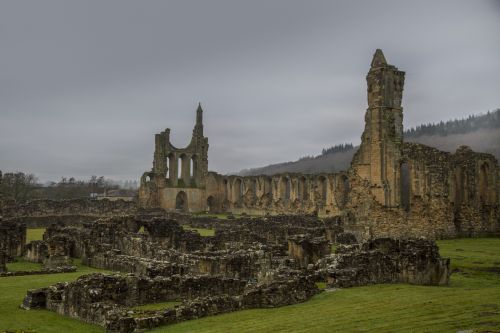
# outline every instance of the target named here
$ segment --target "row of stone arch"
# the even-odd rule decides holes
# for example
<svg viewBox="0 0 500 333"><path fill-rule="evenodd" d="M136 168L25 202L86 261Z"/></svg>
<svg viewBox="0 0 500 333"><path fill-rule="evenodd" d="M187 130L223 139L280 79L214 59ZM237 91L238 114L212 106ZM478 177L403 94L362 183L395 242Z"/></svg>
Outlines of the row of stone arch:
<svg viewBox="0 0 500 333"><path fill-rule="evenodd" d="M166 179L170 181L173 185L177 185L179 182L179 180L182 180L185 186L194 185L199 171L199 163L197 154L177 153L172 152L167 155L166 160Z"/></svg>
<svg viewBox="0 0 500 333"><path fill-rule="evenodd" d="M468 203L472 200L477 199L480 204L493 204L496 200L495 195L494 182L495 184L494 174L490 165L487 161L484 161L479 163L476 176L477 178L473 184L471 184L470 174L463 168L459 166L455 167L451 176L451 193L450 200L457 206L459 206L463 203ZM471 191L471 185L475 185L476 189Z"/></svg>
<svg viewBox="0 0 500 333"><path fill-rule="evenodd" d="M479 205L486 205L496 203L495 187L495 175L488 161L479 161L475 167L469 168L459 165L454 166L447 175L448 179L448 185L442 184L443 188L441 190L448 193L448 197L450 201L457 209L463 204L470 204L472 201ZM411 198L414 196L433 196L434 191L431 187L436 186L433 182L434 173L425 170L425 166L421 166L418 161L404 160L400 165L400 203L402 208L406 210L410 210Z"/></svg>
<svg viewBox="0 0 500 333"><path fill-rule="evenodd" d="M288 175L284 175L249 177L228 177L223 180L223 184L224 200L235 203L241 201L244 197L258 199L264 196L269 196L274 202L279 200L283 202L294 201L313 201L317 204L326 205L328 199L334 196L329 189L330 181L328 175L309 176L303 175ZM339 201L344 202L349 186L347 177L343 175L338 177L336 189L343 194Z"/></svg>

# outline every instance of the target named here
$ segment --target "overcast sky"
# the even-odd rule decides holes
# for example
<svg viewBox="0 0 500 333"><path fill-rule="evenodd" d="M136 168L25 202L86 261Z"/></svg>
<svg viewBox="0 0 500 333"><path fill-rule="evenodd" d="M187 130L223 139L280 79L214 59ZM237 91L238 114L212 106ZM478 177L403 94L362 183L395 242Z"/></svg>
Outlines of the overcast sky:
<svg viewBox="0 0 500 333"><path fill-rule="evenodd" d="M366 76L374 50L381 47L389 63L407 72L403 97L405 127L487 111L500 107L500 1L234 1L185 1L138 1L0 0L0 170L33 172L42 180L58 180L62 176L88 177L94 174L119 179L136 179L152 166L155 133L170 127L172 143L180 148L188 144L194 124L197 104L201 102L204 109L205 134L209 139L209 169L223 173L319 154L322 148L345 142L359 143L366 106Z"/></svg>

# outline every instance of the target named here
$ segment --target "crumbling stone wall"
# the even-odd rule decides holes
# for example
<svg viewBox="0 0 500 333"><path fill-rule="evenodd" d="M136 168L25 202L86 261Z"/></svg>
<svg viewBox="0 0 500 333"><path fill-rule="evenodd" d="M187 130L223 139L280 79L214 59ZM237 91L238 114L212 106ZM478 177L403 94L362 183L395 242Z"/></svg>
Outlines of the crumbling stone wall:
<svg viewBox="0 0 500 333"><path fill-rule="evenodd" d="M48 250L48 246L46 242L42 240L38 240L34 241L29 242L31 243L26 244L24 257L26 261L37 263L42 263L47 259L49 255Z"/></svg>
<svg viewBox="0 0 500 333"><path fill-rule="evenodd" d="M254 215L262 215L266 213L281 214L301 214L317 212L321 215L336 215L342 209L349 186L346 182L346 177L344 173L327 174L325 173L312 175L295 173L286 173L269 176L226 176L210 173L207 188L207 206L212 212L230 211L236 213L248 213Z"/></svg>
<svg viewBox="0 0 500 333"><path fill-rule="evenodd" d="M134 214L137 212L137 203L130 201L118 200L114 201L106 200L94 200L90 199L50 200L43 199L30 201L25 203L17 203L13 201L0 201L0 216L3 215L4 219L26 224L28 228L32 228L47 227L54 223L62 223L68 225L80 226L85 223L90 222L103 217L108 217L117 215Z"/></svg>
<svg viewBox="0 0 500 333"><path fill-rule="evenodd" d="M51 237L46 241L47 245L47 252L48 256L43 262L45 268L54 268L64 266L72 266L71 251L73 245L70 240L66 237L62 235L57 235L52 237Z"/></svg>
<svg viewBox="0 0 500 333"><path fill-rule="evenodd" d="M329 255L330 245L326 238L327 230L339 237L342 233L342 221L338 219L319 221L316 215L303 216L272 216L258 219L244 218L227 221L204 219L191 222L214 226L223 237L200 237L196 246L185 246L186 242L193 240L192 231L184 231L175 219L167 217L147 219L143 216L125 216L103 219L79 227L51 226L44 235L44 243L54 242L60 246L55 254L81 254L82 261L93 267L105 268L133 274L112 275L94 274L82 277L75 282L63 283L28 292L23 304L27 309L40 307L105 327L108 331L131 332L199 317L243 309L281 306L305 301L318 292L314 282L326 280L330 286L344 287L374 283L403 282L422 284L445 284L449 273L449 262L440 258L435 245L432 241L379 239L360 245L340 246L335 255ZM176 300L183 303L175 308L148 312L129 308L139 305ZM246 228L255 229L261 236L242 237L240 232ZM232 232L224 233L224 227Z"/></svg>
<svg viewBox="0 0 500 333"><path fill-rule="evenodd" d="M169 146L169 131L158 135L153 170L143 176L141 202L144 207L158 207L194 211L246 213L254 215L315 213L321 216L338 217L358 239L383 236L404 237L424 236L434 238L496 234L500 232L500 170L497 160L490 154L475 153L464 147L451 154L419 144L403 142L403 116L402 101L405 73L389 63L380 49L375 51L366 79L368 107L365 116L365 125L360 147L353 158L350 169L345 172L312 174L286 173L269 176L225 176L210 172L203 173L205 178L196 180L205 185L192 187L176 186L166 177L165 154L173 148ZM335 233L327 236L328 240L333 241L339 232L329 229ZM175 205L172 201L182 193L179 201L182 207ZM205 139L195 130L192 138ZM251 237L260 242L263 235L256 234ZM220 233L216 236L220 238L235 236ZM203 159L208 151L203 149Z"/></svg>
<svg viewBox="0 0 500 333"><path fill-rule="evenodd" d="M424 285L448 285L450 272L450 260L446 258L440 258L438 248L434 242L422 239L399 240L388 238L377 238L359 245L340 246L334 255L325 259L318 265L323 267L328 286L341 288L381 283L406 283Z"/></svg>
<svg viewBox="0 0 500 333"><path fill-rule="evenodd" d="M154 208L159 207L173 210L177 209L181 211L201 211L206 208L205 193L208 173L208 138L204 137L203 130L203 110L199 104L196 114L196 121L191 140L188 146L180 149L173 146L170 141L170 128L155 135L155 150L152 171L145 172L141 178L139 192L139 201L142 207Z"/></svg>
<svg viewBox="0 0 500 333"><path fill-rule="evenodd" d="M16 203L12 201L3 202L1 214L4 218L11 217L24 217L28 216L32 217L73 215L78 216L82 215L101 216L110 216L124 214L134 214L137 208L134 202L119 200L114 201L104 200L94 200L90 199L51 200L47 199L34 200L24 203Z"/></svg>
<svg viewBox="0 0 500 333"><path fill-rule="evenodd" d="M498 199L494 187L486 186L487 190L481 200L479 183L486 185L478 180L486 178L489 184L500 179L492 172L484 172L484 164L489 165L488 170L498 168L496 160L489 154L474 153L465 147L460 148L455 154L441 152L436 149L418 144L410 144L404 143L403 155L409 170L408 188L404 189L409 203L407 207L393 208L380 205L370 191L371 184L360 181L354 174L350 179L352 187L346 208L341 215L346 231L352 232L360 241L375 237L395 237L399 238L420 237L435 239L478 236L496 234L500 231L500 206L494 201ZM483 176L478 175L482 172Z"/></svg>
<svg viewBox="0 0 500 333"><path fill-rule="evenodd" d="M91 258L87 258L87 264L92 267L127 273L132 273L136 275L151 277L161 276L184 275L190 272L190 267L186 264L178 262L174 262L163 260L158 260L133 256L123 255L122 256L118 250L114 250L103 253L94 254Z"/></svg>
<svg viewBox="0 0 500 333"><path fill-rule="evenodd" d="M125 306L130 307L149 303L175 301L182 299L186 300L213 295L237 295L243 292L246 282L241 280L203 276L180 276L148 278L131 275L107 275L95 273L96 274L85 275L70 283L61 283L29 293L22 305L27 309L43 307L61 314L104 326L106 312L116 306Z"/></svg>
<svg viewBox="0 0 500 333"><path fill-rule="evenodd" d="M304 276L292 276L278 281L245 287L246 283L240 280L209 277L187 277L157 278L153 279L133 276L93 274L81 277L72 283L59 283L49 287L28 291L22 305L24 309L43 308L68 316L106 327L108 332L132 332L138 329L149 329L158 326L206 316L248 308L276 307L305 301L318 292L313 280ZM127 308L153 301L159 301L184 299L182 304L174 309L144 312Z"/></svg>
<svg viewBox="0 0 500 333"><path fill-rule="evenodd" d="M13 260L15 256L21 256L26 242L26 225L21 223L17 223L12 221L4 220L0 217L0 251L3 251L7 257L9 261Z"/></svg>

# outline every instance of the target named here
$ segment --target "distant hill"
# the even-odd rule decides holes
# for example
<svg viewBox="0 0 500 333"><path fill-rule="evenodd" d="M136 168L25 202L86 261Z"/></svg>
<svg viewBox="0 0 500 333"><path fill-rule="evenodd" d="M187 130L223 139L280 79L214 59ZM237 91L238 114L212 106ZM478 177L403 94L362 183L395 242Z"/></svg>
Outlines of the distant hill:
<svg viewBox="0 0 500 333"><path fill-rule="evenodd" d="M454 152L460 145L468 145L475 151L491 153L500 161L500 109L485 114L473 115L463 119L456 119L444 122L423 124L405 131L404 136L406 141L420 143L437 148L444 151ZM358 147L348 143L337 145L323 149L321 155L303 157L296 161L273 164L262 167L242 170L238 174L243 176L258 175L262 174L269 175L286 172L318 173L323 172L333 172L345 170L349 167L353 156Z"/></svg>

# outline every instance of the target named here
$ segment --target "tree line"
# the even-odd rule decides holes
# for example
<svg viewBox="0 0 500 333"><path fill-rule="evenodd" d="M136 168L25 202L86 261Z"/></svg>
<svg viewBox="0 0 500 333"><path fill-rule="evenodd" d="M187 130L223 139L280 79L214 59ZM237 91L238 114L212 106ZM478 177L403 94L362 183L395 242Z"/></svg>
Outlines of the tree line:
<svg viewBox="0 0 500 333"><path fill-rule="evenodd" d="M444 122L423 124L406 130L404 134L405 138L415 138L426 135L435 135L446 136L452 134L465 134L480 129L489 129L500 128L500 109L491 112L489 111L485 114L471 115L466 118L455 119Z"/></svg>
<svg viewBox="0 0 500 333"><path fill-rule="evenodd" d="M90 198L92 193L97 193L101 194L108 190L131 189L135 189L137 184L135 181L117 182L106 178L102 176L92 176L87 180L77 179L74 177L63 177L57 182L50 182L42 185L34 174L21 172L10 172L3 174L0 170L0 199L5 200L13 200L17 202L22 202L35 199L52 199L56 200L61 199Z"/></svg>
<svg viewBox="0 0 500 333"><path fill-rule="evenodd" d="M344 144L339 144L332 146L331 147L322 149L322 154L320 155L326 155L331 154L348 151L353 149L354 147L352 143L342 143Z"/></svg>

